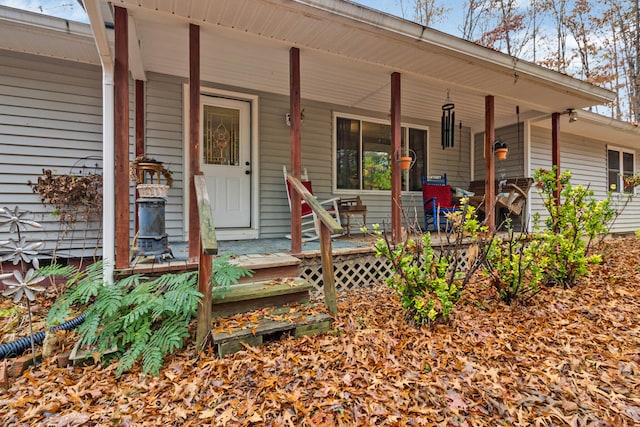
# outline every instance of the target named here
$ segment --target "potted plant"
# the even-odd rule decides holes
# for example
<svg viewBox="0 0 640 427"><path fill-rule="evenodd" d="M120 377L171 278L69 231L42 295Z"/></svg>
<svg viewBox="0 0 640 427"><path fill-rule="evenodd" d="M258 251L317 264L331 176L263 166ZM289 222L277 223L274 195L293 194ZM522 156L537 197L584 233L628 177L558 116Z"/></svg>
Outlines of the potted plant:
<svg viewBox="0 0 640 427"><path fill-rule="evenodd" d="M494 146L494 150L496 154L497 159L500 160L505 160L507 156L508 150L506 143L502 141L499 140L495 142Z"/></svg>

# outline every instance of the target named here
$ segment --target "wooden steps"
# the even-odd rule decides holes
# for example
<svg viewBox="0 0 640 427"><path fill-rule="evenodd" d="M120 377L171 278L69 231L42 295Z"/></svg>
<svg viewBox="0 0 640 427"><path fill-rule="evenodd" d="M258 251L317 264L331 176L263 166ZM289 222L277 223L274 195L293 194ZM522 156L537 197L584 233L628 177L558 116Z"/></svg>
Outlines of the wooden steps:
<svg viewBox="0 0 640 427"><path fill-rule="evenodd" d="M252 277L244 277L239 280L239 283L244 283L290 277L297 277L299 274L299 266L301 260L288 254L281 253L275 254L251 254L239 256L231 260L231 263L241 266L254 272Z"/></svg>
<svg viewBox="0 0 640 427"><path fill-rule="evenodd" d="M222 296L215 293L212 299L212 318L225 317L234 314L256 310L261 308L282 306L286 304L305 303L309 302L309 292L313 286L301 278L288 278L277 280L243 283L231 286L231 289Z"/></svg>
<svg viewBox="0 0 640 427"><path fill-rule="evenodd" d="M268 254L266 255L245 255L234 258L232 262L254 272L253 276L244 278L222 296L214 292L212 300L212 317L219 327L211 333L211 343L216 354L221 357L244 349L244 345L259 346L265 342L278 339L284 334L292 334L296 337L328 332L334 319L327 314L315 312L308 307L310 292L314 287L305 280L298 277L300 260L288 254ZM239 316L251 320L239 322L235 319Z"/></svg>
<svg viewBox="0 0 640 427"><path fill-rule="evenodd" d="M230 331L217 332L212 334L212 345L217 356L222 357L244 349L244 344L252 346L259 346L266 342L279 339L285 334L289 333L296 337L319 334L328 332L331 327L333 320L328 314L323 313L314 315L303 315L299 316L294 320L274 320L267 318L261 318L256 325L250 327L236 328Z"/></svg>

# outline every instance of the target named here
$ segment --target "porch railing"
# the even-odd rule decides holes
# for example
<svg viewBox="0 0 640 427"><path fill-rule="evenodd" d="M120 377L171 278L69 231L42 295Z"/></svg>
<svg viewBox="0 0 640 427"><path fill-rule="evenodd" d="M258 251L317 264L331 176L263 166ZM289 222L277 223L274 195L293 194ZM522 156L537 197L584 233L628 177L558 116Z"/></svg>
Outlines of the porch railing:
<svg viewBox="0 0 640 427"><path fill-rule="evenodd" d="M213 271L212 270L212 255L218 254L218 246L212 212L204 175L194 175L194 184L197 202L200 236L200 249L198 277L198 291L203 294L198 308L197 321L197 325L196 344L198 348L204 343L209 331L211 317L212 303L212 288L211 283Z"/></svg>
<svg viewBox="0 0 640 427"><path fill-rule="evenodd" d="M336 317L337 314L337 302L336 291L333 267L333 262L331 240L331 235L343 232L341 225L334 218L303 185L300 180L289 174L286 177L290 185L291 190L297 192L313 211L317 218L319 227L320 237L320 248L322 264L322 270L325 304L329 312Z"/></svg>

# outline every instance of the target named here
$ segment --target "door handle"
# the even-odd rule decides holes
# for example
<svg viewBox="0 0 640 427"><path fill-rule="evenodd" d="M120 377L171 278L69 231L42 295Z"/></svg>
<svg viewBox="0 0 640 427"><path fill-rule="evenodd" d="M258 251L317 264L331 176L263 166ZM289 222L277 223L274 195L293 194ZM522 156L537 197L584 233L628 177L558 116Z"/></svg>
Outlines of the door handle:
<svg viewBox="0 0 640 427"><path fill-rule="evenodd" d="M246 166L249 166L250 164L249 160L248 162L247 160L245 163Z"/></svg>
<svg viewBox="0 0 640 427"><path fill-rule="evenodd" d="M251 173L251 170L245 170L245 174L248 175L252 174Z"/></svg>

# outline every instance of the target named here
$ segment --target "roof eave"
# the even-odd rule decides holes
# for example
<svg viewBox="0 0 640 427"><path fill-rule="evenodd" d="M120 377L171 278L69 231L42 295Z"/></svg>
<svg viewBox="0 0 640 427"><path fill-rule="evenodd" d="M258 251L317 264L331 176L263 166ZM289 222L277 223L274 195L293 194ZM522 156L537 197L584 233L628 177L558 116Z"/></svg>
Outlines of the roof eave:
<svg viewBox="0 0 640 427"><path fill-rule="evenodd" d="M390 15L346 0L293 0L298 4L312 7L373 27L434 46L447 51L451 55L463 57L469 60L480 61L511 72L519 78L526 78L539 81L545 84L553 86L562 91L569 91L586 100L588 105L574 107L578 108L586 106L610 103L616 99L616 93L558 72L510 56L474 43L407 20Z"/></svg>

